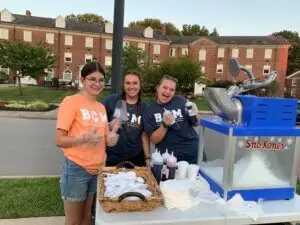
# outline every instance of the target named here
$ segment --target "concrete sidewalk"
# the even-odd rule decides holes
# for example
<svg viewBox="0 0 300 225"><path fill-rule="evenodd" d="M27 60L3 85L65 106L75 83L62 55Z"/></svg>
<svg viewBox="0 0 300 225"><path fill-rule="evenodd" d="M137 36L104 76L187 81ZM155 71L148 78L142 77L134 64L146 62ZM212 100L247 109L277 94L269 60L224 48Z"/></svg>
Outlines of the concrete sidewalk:
<svg viewBox="0 0 300 225"><path fill-rule="evenodd" d="M0 111L0 117L9 118L15 118L34 119L41 119L56 120L57 118L57 116L58 108L56 109L51 111L45 112L35 112L17 111ZM214 115L212 111L199 110L199 114L204 115Z"/></svg>
<svg viewBox="0 0 300 225"><path fill-rule="evenodd" d="M62 216L60 217L41 217L31 218L13 219L0 219L0 225L64 225L65 219L66 218Z"/></svg>

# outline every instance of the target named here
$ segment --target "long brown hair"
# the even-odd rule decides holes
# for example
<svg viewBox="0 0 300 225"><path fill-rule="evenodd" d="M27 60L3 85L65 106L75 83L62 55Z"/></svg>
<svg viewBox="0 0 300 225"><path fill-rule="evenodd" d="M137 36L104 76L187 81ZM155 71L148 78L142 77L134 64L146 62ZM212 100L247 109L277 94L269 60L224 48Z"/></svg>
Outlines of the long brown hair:
<svg viewBox="0 0 300 225"><path fill-rule="evenodd" d="M134 70L128 70L130 71L126 71L123 77L123 84L121 96L121 99L125 101L126 103L126 93L124 87L125 79L127 75L132 75L136 76L139 80L140 84L140 89L138 93L138 97L136 105L137 105L135 115L137 119L135 123L135 127L139 127L138 120L139 117L141 113L141 106L142 98L141 100L142 88L142 80L141 75L138 71ZM126 125L129 126L129 121L127 121Z"/></svg>

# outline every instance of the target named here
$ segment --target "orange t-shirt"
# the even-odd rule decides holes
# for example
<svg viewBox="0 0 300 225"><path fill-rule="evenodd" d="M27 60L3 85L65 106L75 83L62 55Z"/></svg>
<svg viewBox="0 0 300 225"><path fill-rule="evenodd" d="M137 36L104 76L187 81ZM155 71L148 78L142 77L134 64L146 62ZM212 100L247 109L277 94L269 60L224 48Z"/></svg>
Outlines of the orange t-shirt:
<svg viewBox="0 0 300 225"><path fill-rule="evenodd" d="M77 95L67 96L61 103L58 112L57 120L56 129L60 129L68 131L68 136L72 136L75 137L83 133L88 133L92 132L95 127L99 127L97 133L104 137L98 146L94 146L87 144L78 145L78 146L70 148L62 148L65 156L70 160L78 164L87 170L91 174L97 174L101 165L105 162L106 158L105 145L105 137L108 131L108 125L106 112L105 108L101 103L89 101L85 96L79 94L75 94Z"/></svg>

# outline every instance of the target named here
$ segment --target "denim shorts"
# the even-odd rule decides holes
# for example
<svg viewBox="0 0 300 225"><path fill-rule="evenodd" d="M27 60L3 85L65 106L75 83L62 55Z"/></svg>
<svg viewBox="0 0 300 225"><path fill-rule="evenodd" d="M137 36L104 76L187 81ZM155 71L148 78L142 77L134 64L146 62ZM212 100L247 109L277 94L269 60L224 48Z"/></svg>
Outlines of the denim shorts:
<svg viewBox="0 0 300 225"><path fill-rule="evenodd" d="M63 200L76 201L84 201L88 196L92 196L96 194L97 186L97 175L92 175L87 172L84 168L70 160L66 158L64 160L63 168L63 172L60 181L60 186L62 198Z"/></svg>

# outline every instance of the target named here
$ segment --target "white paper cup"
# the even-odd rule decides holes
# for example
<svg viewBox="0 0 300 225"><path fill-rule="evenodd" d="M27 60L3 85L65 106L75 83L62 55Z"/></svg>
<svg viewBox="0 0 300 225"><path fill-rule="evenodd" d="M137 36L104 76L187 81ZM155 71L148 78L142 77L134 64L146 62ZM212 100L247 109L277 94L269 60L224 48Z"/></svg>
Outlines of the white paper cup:
<svg viewBox="0 0 300 225"><path fill-rule="evenodd" d="M178 166L177 173L177 178L178 180L182 180L187 179L188 171L189 163L185 161L181 161L177 163L177 168Z"/></svg>
<svg viewBox="0 0 300 225"><path fill-rule="evenodd" d="M191 180L195 180L197 177L199 172L200 166L196 164L190 164L188 168L188 179Z"/></svg>

